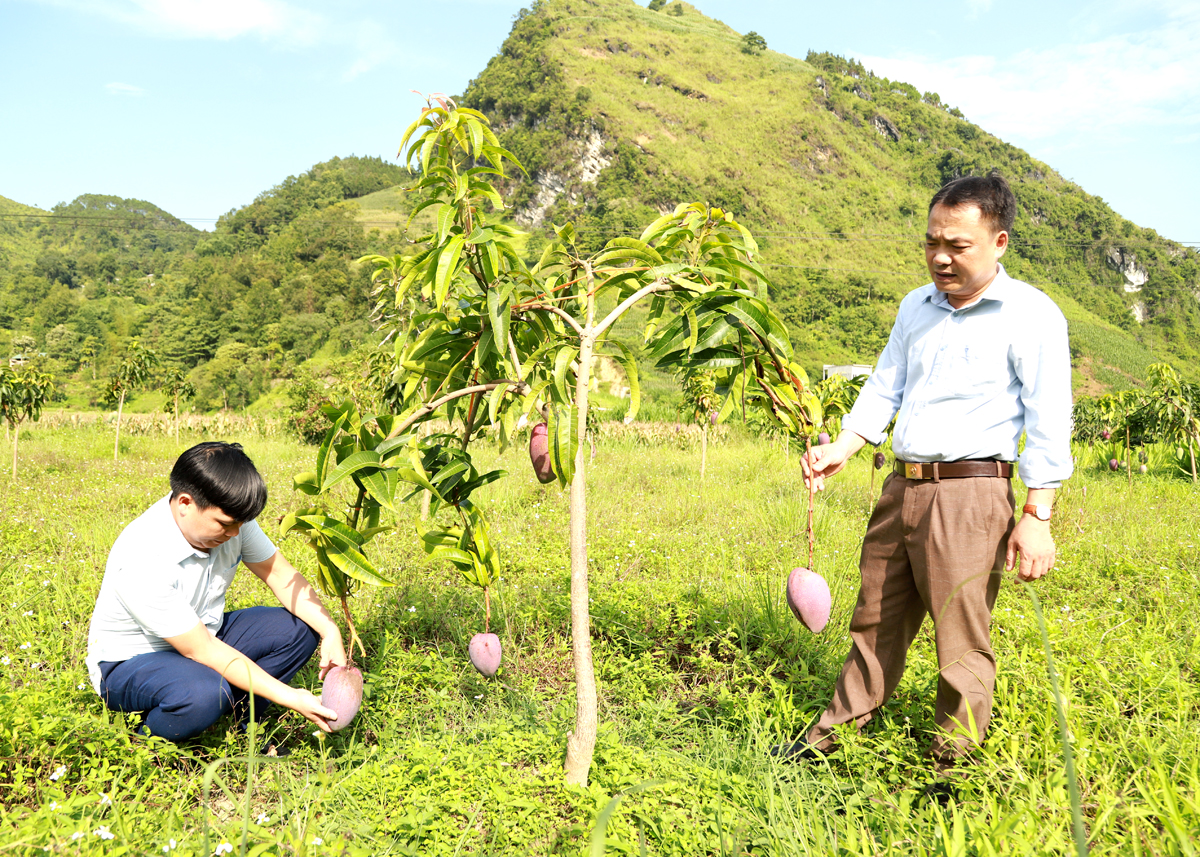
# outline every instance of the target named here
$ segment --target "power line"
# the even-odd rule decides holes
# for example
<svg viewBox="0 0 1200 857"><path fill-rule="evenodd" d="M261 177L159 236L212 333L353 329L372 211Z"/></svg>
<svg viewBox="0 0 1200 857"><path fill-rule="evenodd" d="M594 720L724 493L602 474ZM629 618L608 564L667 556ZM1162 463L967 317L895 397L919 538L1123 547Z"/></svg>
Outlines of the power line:
<svg viewBox="0 0 1200 857"><path fill-rule="evenodd" d="M0 221L18 221L22 219L34 219L53 222L72 221L76 228L103 228L122 227L133 230L197 232L201 231L187 226L192 223L217 223L221 218L176 218L180 224L153 223L149 224L137 222L135 214L129 217L49 214L0 214ZM759 232L754 234L757 238L787 239L794 241L819 241L873 243L923 243L924 236L886 233L826 231L822 232L786 233ZM1044 240L1024 242L1019 238L1012 238L1010 245L1034 248L1059 246L1080 247L1098 247L1105 245L1125 247L1138 245L1157 246L1161 243L1148 239L1107 238L1090 241ZM358 224L366 227L379 226L398 226L400 218L396 220L355 220ZM1176 241L1172 239L1161 239L1161 242L1177 244L1200 249L1200 241ZM625 233L622 237L637 237L642 233Z"/></svg>

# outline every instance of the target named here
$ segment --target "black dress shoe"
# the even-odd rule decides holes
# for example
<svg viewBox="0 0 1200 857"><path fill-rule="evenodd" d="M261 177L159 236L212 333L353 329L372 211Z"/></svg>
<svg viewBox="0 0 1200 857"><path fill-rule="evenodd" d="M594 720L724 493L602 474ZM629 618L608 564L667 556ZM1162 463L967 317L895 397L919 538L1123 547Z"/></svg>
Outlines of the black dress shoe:
<svg viewBox="0 0 1200 857"><path fill-rule="evenodd" d="M786 743L773 746L770 751L771 756L781 761L793 762L807 760L824 760L833 751L832 747L823 751L808 742L806 738L801 738L791 743Z"/></svg>

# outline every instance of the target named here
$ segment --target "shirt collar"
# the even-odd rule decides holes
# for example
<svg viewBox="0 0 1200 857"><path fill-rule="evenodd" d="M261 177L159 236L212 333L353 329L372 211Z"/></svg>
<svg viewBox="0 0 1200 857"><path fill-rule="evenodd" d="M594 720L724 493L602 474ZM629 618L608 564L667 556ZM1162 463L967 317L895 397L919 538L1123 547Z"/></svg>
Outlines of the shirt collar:
<svg viewBox="0 0 1200 857"><path fill-rule="evenodd" d="M992 301L1003 302L1011 293L1011 284L1012 280L1006 272L1002 264L997 263L998 270L996 276L980 298L968 305L958 308L958 310L969 309L984 301ZM947 294L937 289L935 284L930 283L931 292L925 298L933 305L953 311L954 307L950 305Z"/></svg>
<svg viewBox="0 0 1200 857"><path fill-rule="evenodd" d="M163 540L163 547L166 553L166 557L178 564L194 555L206 560L209 554L194 547L187 541L174 518L170 503L170 494L162 502L165 520L162 524Z"/></svg>

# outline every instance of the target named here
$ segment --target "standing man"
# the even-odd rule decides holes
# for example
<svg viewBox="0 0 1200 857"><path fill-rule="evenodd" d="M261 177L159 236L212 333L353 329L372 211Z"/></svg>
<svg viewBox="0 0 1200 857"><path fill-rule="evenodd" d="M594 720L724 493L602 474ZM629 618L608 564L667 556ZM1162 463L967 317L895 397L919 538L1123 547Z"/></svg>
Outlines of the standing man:
<svg viewBox="0 0 1200 857"><path fill-rule="evenodd" d="M320 676L333 666L347 663L341 633L310 584L278 551L256 522L268 499L265 482L239 444L206 441L182 453L170 475L171 492L124 529L111 550L90 627L87 664L92 685L111 710L145 713L142 730L175 741L195 736L235 708L245 714L252 681L257 717L270 701L295 710L327 732L336 715L308 691L287 686L321 642ZM225 613L225 594L242 562L277 596L283 608L255 607Z"/></svg>
<svg viewBox="0 0 1200 857"><path fill-rule="evenodd" d="M939 767L952 764L982 743L990 718L995 671L989 625L1003 572L1019 563L1017 579L1030 582L1045 575L1056 559L1049 525L1055 490L1071 473L1071 379L1066 321L1056 305L1040 291L1008 276L999 262L1007 248L1017 204L1006 181L996 173L986 177L966 176L947 183L931 200L924 246L932 282L905 296L884 351L835 442L815 448L802 467L817 491L866 443L881 444L892 416L897 417L892 446L897 459L868 525L860 561L861 585L850 628L852 643L829 706L804 739L779 749L784 757L832 749L834 727L851 722L861 728L894 692L904 671L907 652L927 613L932 615L940 670L934 720L938 729L929 752ZM1021 434L1027 436L1017 471L1029 490L1020 520L1014 524L1014 496L1010 480Z"/></svg>

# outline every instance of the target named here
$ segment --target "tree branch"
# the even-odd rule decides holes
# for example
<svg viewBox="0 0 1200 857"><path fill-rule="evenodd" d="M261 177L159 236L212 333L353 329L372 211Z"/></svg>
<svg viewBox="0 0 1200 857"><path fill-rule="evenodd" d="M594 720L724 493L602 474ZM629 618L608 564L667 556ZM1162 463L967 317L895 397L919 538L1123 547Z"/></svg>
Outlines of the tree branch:
<svg viewBox="0 0 1200 857"><path fill-rule="evenodd" d="M525 305L520 306L520 311L526 311L532 309L539 309L551 312L563 318L575 331L578 335L582 337L584 332L582 327L579 324L569 313L554 305L538 303Z"/></svg>
<svg viewBox="0 0 1200 857"><path fill-rule="evenodd" d="M424 405L392 429L386 439L392 439L400 434L420 419L452 400L466 396L489 391L504 386L510 386L517 388L517 392L523 395L528 388L524 382L505 379L500 379L489 383L462 388Z"/></svg>
<svg viewBox="0 0 1200 857"><path fill-rule="evenodd" d="M630 307L643 298L652 293L669 289L671 285L667 280L660 278L649 285L642 288L632 294L607 315L592 331L594 337L599 338L603 332L620 318Z"/></svg>

